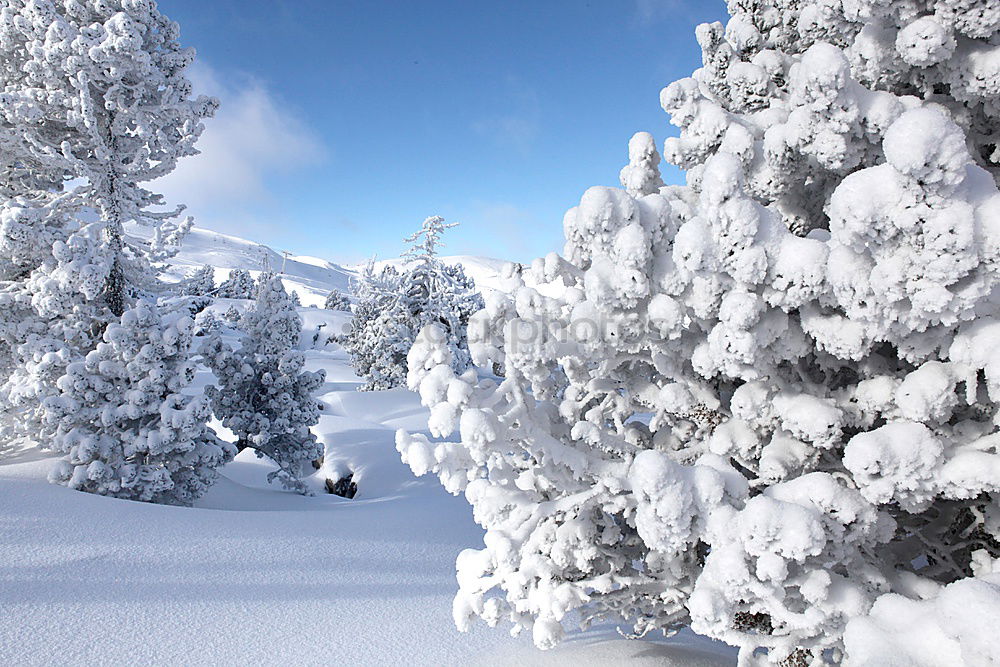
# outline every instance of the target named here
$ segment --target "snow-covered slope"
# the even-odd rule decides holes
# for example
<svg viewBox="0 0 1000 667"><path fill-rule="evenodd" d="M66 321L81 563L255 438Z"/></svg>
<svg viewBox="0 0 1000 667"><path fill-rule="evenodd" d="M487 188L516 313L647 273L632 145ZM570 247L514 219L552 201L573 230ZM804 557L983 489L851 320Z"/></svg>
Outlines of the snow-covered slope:
<svg viewBox="0 0 1000 667"><path fill-rule="evenodd" d="M321 305L332 288L347 291L355 272L325 260L306 256L290 256L286 259L282 254L267 246L205 229L195 228L187 236L180 252L170 262L170 267L165 274L166 279L180 279L195 269L207 265L215 267L215 279L217 283L225 279L231 269L245 269L255 276L264 270L282 271L286 288L297 291L304 305Z"/></svg>
<svg viewBox="0 0 1000 667"><path fill-rule="evenodd" d="M287 289L297 291L305 306L321 306L332 289L349 292L351 280L363 269L364 265L340 265L321 258L291 255L286 258L273 248L240 238L196 227L187 236L180 252L171 261L164 277L176 280L205 265L214 266L216 283L224 280L231 269L245 269L255 276L262 270L280 271ZM498 275L507 261L499 259L466 255L441 257L445 263L462 265L467 275L473 278L478 286L485 289L498 289ZM378 269L391 263L400 267L406 264L405 260L389 259L375 262ZM129 232L141 236L142 230L134 228Z"/></svg>
<svg viewBox="0 0 1000 667"><path fill-rule="evenodd" d="M315 430L326 450L323 466L310 481L321 494L305 498L268 485L264 479L274 465L246 450L224 469L221 481L191 509L151 505L83 494L44 481L54 459L34 452L0 462L0 626L0 654L13 664L201 664L500 665L732 665L734 651L687 633L662 641L623 641L612 625L577 634L556 650L542 654L531 646L530 637L512 638L503 630L480 627L465 635L455 630L450 603L456 590L455 557L464 549L482 546L482 535L464 498L449 496L433 478L414 478L395 450L394 431L399 428L426 433L427 411L411 391L361 392L344 352L335 344L311 346L309 331L341 329L350 314L303 306L307 368L328 372L320 396L325 409ZM281 255L251 242L203 230L194 231L170 271L178 276L208 262L223 276L231 267L260 271L262 256L280 270ZM322 260L290 257L284 271L287 283L309 304L335 288L345 289L353 271ZM323 494L323 483L351 472L359 488L354 500ZM486 278L500 269L497 260L459 259ZM212 378L202 368L193 386L201 387Z"/></svg>

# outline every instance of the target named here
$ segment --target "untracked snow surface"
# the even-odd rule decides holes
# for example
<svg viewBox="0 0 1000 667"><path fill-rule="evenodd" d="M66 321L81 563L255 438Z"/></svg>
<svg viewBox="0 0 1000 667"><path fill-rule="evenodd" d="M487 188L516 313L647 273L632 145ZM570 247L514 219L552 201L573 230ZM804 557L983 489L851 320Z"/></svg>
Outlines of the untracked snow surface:
<svg viewBox="0 0 1000 667"><path fill-rule="evenodd" d="M55 459L31 452L0 462L0 654L6 664L147 664L542 665L734 665L736 651L685 632L668 640L624 640L611 625L575 635L557 649L544 653L532 648L529 637L512 638L503 630L478 626L467 634L455 630L450 603L456 590L455 559L462 549L482 547L482 535L464 498L449 496L435 480L414 478L394 449L395 428L424 431L427 414L415 394L404 390L362 393L354 390L359 383L338 345L321 343L307 351L307 369L326 369L323 416L315 431L327 449L323 468L309 481L320 493L308 498L267 486L265 476L274 467L247 450L223 470L223 479L192 508L151 505L79 493L44 481ZM207 263L220 268L250 268L255 256L269 251L273 269L281 256L243 240L197 231L178 260L177 273ZM347 286L350 272L323 261L291 258L286 265L286 283L304 298ZM322 493L324 480L352 472L360 490L351 501ZM304 339L322 322L336 329L349 315L303 307ZM211 379L201 372L196 387Z"/></svg>

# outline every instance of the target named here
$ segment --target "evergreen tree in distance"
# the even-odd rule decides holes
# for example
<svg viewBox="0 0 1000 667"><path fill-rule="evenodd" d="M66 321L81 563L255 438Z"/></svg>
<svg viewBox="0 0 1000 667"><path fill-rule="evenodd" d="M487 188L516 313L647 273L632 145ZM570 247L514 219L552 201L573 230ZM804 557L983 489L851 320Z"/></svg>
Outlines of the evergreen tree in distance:
<svg viewBox="0 0 1000 667"><path fill-rule="evenodd" d="M305 357L297 348L303 324L279 277L272 274L261 274L253 306L240 319L240 347L234 350L218 335L212 336L201 350L205 363L215 374L218 384L207 388L215 416L236 435L238 448L252 447L259 456L267 456L278 465L278 470L269 474L268 481L278 480L287 488L306 494L310 493L302 478L312 472L311 463L323 454L322 446L309 429L318 422L320 405L314 394L323 382L325 373L304 371Z"/></svg>
<svg viewBox="0 0 1000 667"><path fill-rule="evenodd" d="M337 289L333 289L328 295L323 306L327 309L348 312L351 310L351 304L349 299L344 293Z"/></svg>
<svg viewBox="0 0 1000 667"><path fill-rule="evenodd" d="M242 269L231 269L226 280L220 284L217 295L221 298L240 299L250 299L254 298L256 287L253 279L249 271Z"/></svg>
<svg viewBox="0 0 1000 667"><path fill-rule="evenodd" d="M402 256L410 262L400 274L390 266L377 275L372 264L366 267L356 290L357 300L350 331L340 340L350 355L356 372L367 381L362 390L379 390L405 385L407 372L407 354L421 328L429 323L438 323L445 333L456 371L464 370L470 363L466 339L466 330L469 318L482 304L482 298L475 290L475 285L460 266L445 265L438 257L444 231L457 225L445 223L439 215L426 218L420 230L405 239L413 245Z"/></svg>

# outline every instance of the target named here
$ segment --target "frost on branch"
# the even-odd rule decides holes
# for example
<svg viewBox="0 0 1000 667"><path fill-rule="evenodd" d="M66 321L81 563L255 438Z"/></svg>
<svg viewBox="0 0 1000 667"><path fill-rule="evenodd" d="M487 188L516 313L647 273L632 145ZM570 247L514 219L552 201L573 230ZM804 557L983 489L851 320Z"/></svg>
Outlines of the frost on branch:
<svg viewBox="0 0 1000 667"><path fill-rule="evenodd" d="M505 275L508 284L469 319L470 370L457 371L436 327L425 327L410 352L408 382L429 408L431 438L399 432L396 447L416 474L435 473L450 492L464 493L486 533L483 549L461 554L454 618L463 629L475 618L531 630L538 646L553 646L572 611L586 624L601 617L632 623L637 633L687 626L740 647L744 661L868 664L871 646L843 640L885 626L894 600L927 606L934 589L992 591L978 561L1000 556L1000 453L998 449L1000 200L996 143L1000 12L987 3L736 2L729 22L698 27L704 67L663 90L660 101L681 133L664 144L665 159L688 170L686 187L653 187L649 140L637 134L622 179L625 190L591 187L564 218L565 249ZM952 625L947 629L972 664L995 647Z"/></svg>
<svg viewBox="0 0 1000 667"><path fill-rule="evenodd" d="M208 401L182 394L195 375L190 356L193 322L187 317L162 318L153 304L141 303L123 314L119 323L107 326L100 344L81 361L70 363L57 383L61 395L45 399L45 417L54 433L53 447L66 454L50 475L51 481L88 492L141 501L188 505L204 493L218 477L217 469L230 460L235 452L232 446L217 439L205 423L209 415Z"/></svg>

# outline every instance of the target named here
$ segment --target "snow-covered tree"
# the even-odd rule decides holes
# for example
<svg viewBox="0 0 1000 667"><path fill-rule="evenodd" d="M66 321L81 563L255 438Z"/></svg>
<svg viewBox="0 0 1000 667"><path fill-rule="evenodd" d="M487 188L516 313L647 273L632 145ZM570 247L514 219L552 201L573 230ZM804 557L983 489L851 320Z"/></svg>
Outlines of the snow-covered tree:
<svg viewBox="0 0 1000 667"><path fill-rule="evenodd" d="M433 265L437 260L439 250L444 244L441 238L445 230L456 227L459 223L445 223L444 218L440 216L430 216L424 220L420 229L404 239L404 242L412 244L401 257L416 261L419 265L426 266Z"/></svg>
<svg viewBox="0 0 1000 667"><path fill-rule="evenodd" d="M243 299L250 299L254 298L256 288L256 284L249 271L242 269L231 269L227 278L220 285L216 295L222 298Z"/></svg>
<svg viewBox="0 0 1000 667"><path fill-rule="evenodd" d="M237 325L242 317L242 312L234 305L230 305L223 317L225 321L233 325Z"/></svg>
<svg viewBox="0 0 1000 667"><path fill-rule="evenodd" d="M109 325L102 335L102 342L81 361L71 362L57 383L62 394L45 399L45 417L54 431L53 447L66 454L50 475L51 480L79 490L134 500L189 505L209 488L218 476L217 469L231 459L236 449L216 438L206 424L210 411L207 399L187 397L183 392L195 376L190 351L193 324L189 317L162 317L153 303L141 303L123 314L119 323Z"/></svg>
<svg viewBox="0 0 1000 667"><path fill-rule="evenodd" d="M466 331L469 317L483 306L482 296L475 290L475 282L466 275L461 264L451 265L444 264L438 257L438 250L443 244L440 238L444 230L454 227L459 223L445 224L441 216L433 216L424 220L423 227L405 240L412 244L404 256L413 260L414 264L402 277L402 286L405 291L404 306L414 320L409 327L412 333L407 346L408 350L420 329L427 323L439 324L445 332L451 352L455 371L459 373L470 366Z"/></svg>
<svg viewBox="0 0 1000 667"><path fill-rule="evenodd" d="M98 343L104 328L115 321L135 298L156 287L152 265L173 253L191 221L177 219L180 211L152 212L164 203L159 196L139 185L170 172L179 157L193 154L202 119L212 114L216 102L208 98L190 99L190 85L183 74L194 53L177 45L177 26L158 13L154 3L137 0L54 2L50 0L13 0L0 7L0 325L0 446L21 440L47 446L53 436L43 418L45 399L59 394L54 382ZM140 238L127 235L125 225L132 222L152 228Z"/></svg>
<svg viewBox="0 0 1000 667"><path fill-rule="evenodd" d="M202 350L205 363L216 375L218 385L207 388L215 416L238 437L238 448L252 447L259 456L267 456L280 467L268 475L269 482L278 479L285 487L304 493L309 492L301 478L312 472L311 463L323 454L322 446L309 429L318 422L320 405L314 394L324 381L325 373L304 371L305 355L296 348L301 334L302 322L283 286L280 278L272 274L262 274L253 307L242 316L238 326L242 332L239 349L233 349L219 336L210 337Z"/></svg>
<svg viewBox="0 0 1000 667"><path fill-rule="evenodd" d="M195 271L179 285L178 290L181 294L192 296L207 296L214 295L216 291L216 286L214 280L214 267L206 265Z"/></svg>
<svg viewBox="0 0 1000 667"><path fill-rule="evenodd" d="M326 298L324 306L327 309L347 312L351 310L351 304L349 299L344 293L337 289L333 289Z"/></svg>
<svg viewBox="0 0 1000 667"><path fill-rule="evenodd" d="M203 128L202 120L213 115L218 101L207 97L191 98L191 85L184 75L195 51L179 47L179 26L160 13L150 0L9 0L0 11L0 81L0 126L4 135L1 144L14 150L14 167L40 174L42 181L80 181L66 196L77 206L96 209L109 262L102 296L112 313L119 315L127 308L131 294L149 287L149 262L169 257L191 224L190 218L179 219L183 207L163 213L152 210L164 204L161 197L141 185L169 173L181 157L197 154L194 146ZM126 223L150 226L153 232L144 240L126 235Z"/></svg>
<svg viewBox="0 0 1000 667"><path fill-rule="evenodd" d="M446 334L455 369L460 372L470 365L466 336L466 329L470 315L481 307L482 299L460 265L445 265L437 256L443 231L458 224L445 224L443 218L435 216L426 219L420 230L405 240L413 245L403 256L411 262L401 274L389 266L376 276L372 264L366 268L355 289L357 300L350 329L340 342L350 354L356 372L367 380L362 390L380 390L405 385L407 371L407 354L421 328L429 323L439 323Z"/></svg>
<svg viewBox="0 0 1000 667"><path fill-rule="evenodd" d="M357 374L366 379L364 390L382 390L402 385L405 381L405 359L408 349L408 332L402 329L402 323L406 320L400 303L401 278L396 268L389 264L377 273L373 262L369 262L354 284L356 302L352 310L353 316L348 331L337 340L350 355L352 364Z"/></svg>
<svg viewBox="0 0 1000 667"><path fill-rule="evenodd" d="M687 169L687 186L657 187L647 140L633 140L621 190L595 186L565 215L566 249L535 262L526 275L510 269L504 293L493 294L470 322L469 344L476 367L504 366L500 383L472 370L458 374L440 328L426 327L408 355L409 382L431 409L430 431L448 443L399 432L396 447L417 474L436 473L451 492L464 492L486 533L484 549L459 555L455 620L464 629L474 617L531 629L539 647L558 642L566 616L626 618L639 633L690 627L740 647L742 661L816 665L826 660L863 664L884 652L866 643L896 609L953 590L975 591L979 619L1000 613L995 576L975 567L1000 555L1000 367L995 342L1000 334L1000 194L997 189L1000 5L962 0L841 3L816 0L731 1L729 22L698 27L705 66L662 91L661 101L681 133L664 144L665 159ZM1000 661L995 644L952 624L947 629L967 663Z"/></svg>

